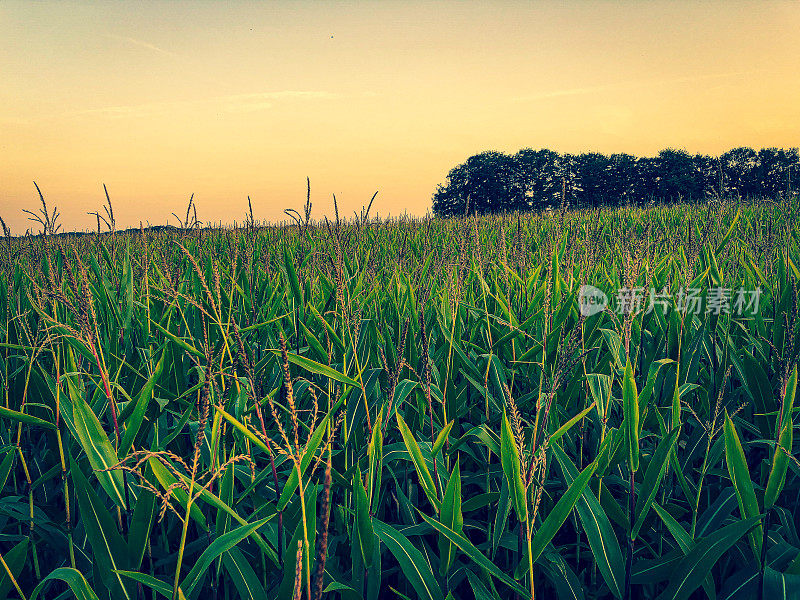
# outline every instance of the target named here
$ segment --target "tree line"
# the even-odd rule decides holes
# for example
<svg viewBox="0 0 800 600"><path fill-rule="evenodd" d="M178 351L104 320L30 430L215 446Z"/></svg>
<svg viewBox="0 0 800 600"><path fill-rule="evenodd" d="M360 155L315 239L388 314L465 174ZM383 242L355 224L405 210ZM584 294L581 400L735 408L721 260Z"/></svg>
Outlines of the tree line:
<svg viewBox="0 0 800 600"><path fill-rule="evenodd" d="M758 151L741 146L716 157L700 154L692 155L681 149L664 149L656 157L638 157L625 153L608 155L597 153L563 154L547 149L523 149L512 155L491 150L477 154L450 170L445 183L438 185L433 197L433 213L440 216L535 210L563 204L583 206L619 205L678 200L696 201L720 196L770 197L797 192L799 158L798 149L765 148Z"/></svg>

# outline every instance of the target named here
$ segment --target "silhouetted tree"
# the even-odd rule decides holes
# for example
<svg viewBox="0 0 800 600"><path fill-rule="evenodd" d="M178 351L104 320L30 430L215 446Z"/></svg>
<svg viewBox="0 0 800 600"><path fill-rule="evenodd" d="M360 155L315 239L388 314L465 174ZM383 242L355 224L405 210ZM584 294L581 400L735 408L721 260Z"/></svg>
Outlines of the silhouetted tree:
<svg viewBox="0 0 800 600"><path fill-rule="evenodd" d="M718 159L706 155L696 154L692 159L692 165L693 187L695 191L693 195L693 199L700 200L720 193L720 163Z"/></svg>
<svg viewBox="0 0 800 600"><path fill-rule="evenodd" d="M793 176L797 177L798 149L794 148L788 150L775 148L766 148L759 151L758 156L757 178L760 194L771 196L791 193L791 189L797 189L797 185L792 182Z"/></svg>
<svg viewBox="0 0 800 600"><path fill-rule="evenodd" d="M543 208L559 201L561 190L561 182L559 174L559 153L546 149L534 150L527 147L514 155L520 185L528 205L533 208Z"/></svg>
<svg viewBox="0 0 800 600"><path fill-rule="evenodd" d="M723 189L726 194L737 194L744 197L758 194L758 178L756 174L758 166L758 156L753 149L745 147L732 149L720 156L723 174Z"/></svg>
<svg viewBox="0 0 800 600"><path fill-rule="evenodd" d="M628 154L621 153L610 156L609 174L609 194L610 198L609 202L614 205L625 204L632 201L636 194L636 157Z"/></svg>
<svg viewBox="0 0 800 600"><path fill-rule="evenodd" d="M559 166L558 173L562 181L562 189L565 193L565 201L570 204L577 203L581 197L584 189L578 156L571 154L564 154L558 162Z"/></svg>
<svg viewBox="0 0 800 600"><path fill-rule="evenodd" d="M692 158L685 150L665 149L660 152L657 158L655 167L658 174L657 179L656 194L659 198L668 200L689 199L696 195L694 182Z"/></svg>
<svg viewBox="0 0 800 600"><path fill-rule="evenodd" d="M466 210L482 214L496 212L536 209L561 205L563 188L566 202L590 205L644 203L654 200L699 200L713 195L770 196L793 193L800 187L800 156L797 148L788 149L766 148L756 153L752 148L742 147L730 150L718 158L699 154L691 156L685 150L664 149L655 157L638 158L628 154L603 155L598 153L559 154L553 150L524 148L512 156L498 152L484 152L473 156L449 171L445 184L438 186L433 196L433 210L436 215L449 216L464 214Z"/></svg>
<svg viewBox="0 0 800 600"><path fill-rule="evenodd" d="M643 157L636 160L634 172L634 182L631 200L636 203L642 204L656 199L658 191L659 175L658 168L659 162L657 158Z"/></svg>
<svg viewBox="0 0 800 600"><path fill-rule="evenodd" d="M438 186L433 198L433 210L435 214L443 216L453 216L467 212L481 214L517 210L525 210L529 208L523 192L518 182L516 165L512 157L499 152L487 151L471 157L464 163L454 168L448 173L447 182L444 186Z"/></svg>
<svg viewBox="0 0 800 600"><path fill-rule="evenodd" d="M581 174L580 180L583 189L580 198L581 203L597 206L610 202L608 191L611 186L611 159L603 154L595 153L584 153L577 157L578 168Z"/></svg>
<svg viewBox="0 0 800 600"><path fill-rule="evenodd" d="M463 187L459 189L455 183L457 179L457 172L461 166L453 168L448 175L447 182L445 185L439 184L433 196L432 203L432 209L435 214L442 217L450 217L464 214L466 209L466 188Z"/></svg>

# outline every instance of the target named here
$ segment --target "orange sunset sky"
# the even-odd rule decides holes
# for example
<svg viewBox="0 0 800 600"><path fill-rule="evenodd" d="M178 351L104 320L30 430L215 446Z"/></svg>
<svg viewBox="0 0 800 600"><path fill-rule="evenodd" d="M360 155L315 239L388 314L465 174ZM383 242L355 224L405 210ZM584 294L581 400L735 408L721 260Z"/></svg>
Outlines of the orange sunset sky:
<svg viewBox="0 0 800 600"><path fill-rule="evenodd" d="M444 181L449 169L479 151L547 147L562 152L600 151L652 155L665 146L713 154L741 145L791 147L800 145L800 2L792 2L228 2L0 2L0 214L18 235L31 225L20 210L36 207L35 179L50 202L59 205L65 229L91 229L107 184L120 227L167 223L173 210L180 215L193 192L201 221L242 222L250 194L257 220L280 220L286 207L302 208L307 176L311 177L313 218L332 213L332 193L336 193L341 213L351 215L380 190L372 210L381 214L426 214L436 185Z"/></svg>

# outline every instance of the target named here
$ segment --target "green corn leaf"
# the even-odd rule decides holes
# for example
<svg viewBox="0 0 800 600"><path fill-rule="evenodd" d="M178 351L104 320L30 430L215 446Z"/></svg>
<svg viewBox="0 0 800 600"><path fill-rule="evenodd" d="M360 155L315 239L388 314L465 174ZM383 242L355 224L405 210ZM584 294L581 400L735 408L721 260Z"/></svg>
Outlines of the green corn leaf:
<svg viewBox="0 0 800 600"><path fill-rule="evenodd" d="M127 569L128 565L127 560L128 548L118 531L116 524L111 515L92 489L79 467L70 456L70 473L74 486L81 521L86 531L86 535L92 549L94 558L97 562L103 581L115 595L126 600L132 600L135 596L115 571L121 569Z"/></svg>
<svg viewBox="0 0 800 600"><path fill-rule="evenodd" d="M315 540L313 533L315 531L317 498L319 486L305 486L304 494L295 496L291 508L296 509L296 526L293 534L285 547L288 551L284 554L282 579L275 598L290 598L293 590L297 565L296 556L299 541L302 545L301 558L302 581L305 581L309 566L309 560L313 560ZM305 503L306 520L302 520L301 502ZM308 539L306 539L306 530L308 534Z"/></svg>
<svg viewBox="0 0 800 600"><path fill-rule="evenodd" d="M25 564L28 550L29 539L26 537L9 550L2 555L5 565L10 571L16 581L19 585L19 577ZM0 598L7 598L10 591L14 589L14 585L5 568L0 568Z"/></svg>
<svg viewBox="0 0 800 600"><path fill-rule="evenodd" d="M229 575L238 593L238 597L242 600L261 600L268 597L261 582L250 564L244 555L238 548L234 547L229 550L222 555L224 567L226 571Z"/></svg>
<svg viewBox="0 0 800 600"><path fill-rule="evenodd" d="M432 448L432 455L436 455L443 447L448 438L449 432L450 432L455 421L450 421L438 434Z"/></svg>
<svg viewBox="0 0 800 600"><path fill-rule="evenodd" d="M731 238L736 227L739 221L741 213L741 205L737 210L733 220L726 233L720 242L717 246L715 250L715 254L719 255L725 247Z"/></svg>
<svg viewBox="0 0 800 600"><path fill-rule="evenodd" d="M558 306L561 300L561 278L559 272L559 252L558 248L554 248L551 263L551 282L550 284L552 292L551 301L551 306L554 307Z"/></svg>
<svg viewBox="0 0 800 600"><path fill-rule="evenodd" d="M767 567L764 572L763 590L764 598L768 598L771 600L796 600L800 586L800 575L783 572Z"/></svg>
<svg viewBox="0 0 800 600"><path fill-rule="evenodd" d="M331 408L312 433L303 451L300 462L300 474L298 475L297 468L293 468L281 493L277 508L280 512L286 507L299 484L299 477L303 475L316 454L322 442L324 435L328 430L328 424L335 413L344 400L343 395Z"/></svg>
<svg viewBox="0 0 800 600"><path fill-rule="evenodd" d="M671 411L672 427L680 427L682 423L680 398L681 398L679 382L680 369L680 365L676 364L675 383L672 396Z"/></svg>
<svg viewBox="0 0 800 600"><path fill-rule="evenodd" d="M374 551L375 539L375 535L370 517L368 498L362 482L360 470L357 467L352 482L354 495L355 517L354 527L356 535L356 539L364 564L367 568L371 567Z"/></svg>
<svg viewBox="0 0 800 600"><path fill-rule="evenodd" d="M653 503L653 509L658 514L684 554L687 554L694 546L694 541L691 536L678 521L657 503Z"/></svg>
<svg viewBox="0 0 800 600"><path fill-rule="evenodd" d="M622 361L625 357L625 351L620 337L618 333L612 330L606 329L600 329L601 333L612 356L615 362L615 366L620 370L624 370L625 366Z"/></svg>
<svg viewBox="0 0 800 600"><path fill-rule="evenodd" d="M195 495L199 494L199 499L230 516L242 526L248 525L248 521L241 516L238 512L207 489L201 487L195 483L194 490ZM251 536L267 558L275 565L279 565L278 557L274 550L268 545L259 533L254 531ZM171 473L155 458L151 458L149 465L157 464L154 470L159 469L157 476L160 483L166 487L165 481L176 481ZM207 527L205 517L195 501L191 508L191 515L198 523L201 528ZM187 495L184 490L177 488L172 491L185 509ZM192 484L190 478L180 473L182 481L187 488ZM275 515L271 515L268 519Z"/></svg>
<svg viewBox="0 0 800 600"><path fill-rule="evenodd" d="M16 422L46 428L44 429L55 430L55 425L49 422L31 415L13 410L0 405L0 418L6 418Z"/></svg>
<svg viewBox="0 0 800 600"><path fill-rule="evenodd" d="M521 476L520 456L515 438L511 430L510 424L504 411L502 420L501 433L501 461L504 474L512 497L517 518L522 522L528 522L528 511L526 493L526 489Z"/></svg>
<svg viewBox="0 0 800 600"><path fill-rule="evenodd" d="M216 405L215 410L232 425L246 437L247 437L250 442L254 444L262 450L268 455L272 454L269 448L260 437L255 434L246 426L233 416L220 407Z"/></svg>
<svg viewBox="0 0 800 600"><path fill-rule="evenodd" d="M469 512L478 510L499 501L500 497L500 492L491 492L471 496L469 499L463 501L462 508L463 512Z"/></svg>
<svg viewBox="0 0 800 600"><path fill-rule="evenodd" d="M121 297L123 300L122 328L126 331L130 331L130 327L133 314L135 286L134 284L133 271L130 258L130 240L128 240L126 246L126 251L122 263L122 284Z"/></svg>
<svg viewBox="0 0 800 600"><path fill-rule="evenodd" d="M500 494L497 508L492 528L491 551L490 555L492 560L494 560L501 541L502 536L506 529L507 522L511 509L512 500L507 481L505 476L502 481Z"/></svg>
<svg viewBox="0 0 800 600"><path fill-rule="evenodd" d="M118 455L126 456L140 428L147 410L153 391L164 369L166 352L162 350L161 355L154 369L152 374L143 387L135 401L135 407L132 414L125 422L125 431L120 444Z"/></svg>
<svg viewBox="0 0 800 600"><path fill-rule="evenodd" d="M581 496L596 468L596 463L592 463L581 472L570 485L547 516L536 532L531 541L531 549L532 563L536 561L558 531ZM528 561L523 560L521 564L527 572Z"/></svg>
<svg viewBox="0 0 800 600"><path fill-rule="evenodd" d="M220 501L229 506L234 502L233 494L234 490L234 465L228 465L220 481L219 496ZM217 510L216 525L215 529L217 538L218 537L230 530L231 515L226 510Z"/></svg>
<svg viewBox="0 0 800 600"><path fill-rule="evenodd" d="M461 459L457 458L444 493L440 518L442 523L450 529L457 533L461 533L463 526L460 463ZM440 575L446 576L452 564L454 557L454 544L441 534L439 538Z"/></svg>
<svg viewBox="0 0 800 600"><path fill-rule="evenodd" d="M623 447L623 443L626 438L624 429L620 429L612 428L607 431L604 439L598 450L596 461L597 463L597 473L599 477L604 476L607 470L621 460L620 455L624 452Z"/></svg>
<svg viewBox="0 0 800 600"><path fill-rule="evenodd" d="M61 410L70 412L71 419L65 420L86 454L90 464L103 488L112 500L121 508L125 509L125 497L122 473L120 470L108 470L119 464L118 456L97 417L81 394L71 384L71 379L67 378L71 402L67 402L62 398Z"/></svg>
<svg viewBox="0 0 800 600"><path fill-rule="evenodd" d="M685 287L688 289L700 289L704 280L705 280L710 270L710 267L707 267L704 272L700 274Z"/></svg>
<svg viewBox="0 0 800 600"><path fill-rule="evenodd" d="M139 569L141 565L154 521L156 499L154 494L149 490L144 488L139 491L129 529L128 539L129 564L132 568Z"/></svg>
<svg viewBox="0 0 800 600"><path fill-rule="evenodd" d="M77 570L70 567L60 567L53 571L41 580L29 597L29 600L36 600L48 582L54 580L60 580L65 582L75 596L77 600L98 600L98 597L89 585L84 576Z"/></svg>
<svg viewBox="0 0 800 600"><path fill-rule="evenodd" d="M166 490L178 481L169 470L155 457L148 458L148 463L161 487ZM208 527L205 516L200 508L196 503L192 503L190 511L190 515L203 531L208 531ZM171 494L185 510L188 503L188 494L182 488L176 487L172 489Z"/></svg>
<svg viewBox="0 0 800 600"><path fill-rule="evenodd" d="M283 258L285 273L293 295L295 303L295 305L298 309L303 306L301 286L293 263L291 255L288 249L285 249L283 253Z"/></svg>
<svg viewBox="0 0 800 600"><path fill-rule="evenodd" d="M595 408L595 401L591 405L570 419L551 435L549 439L549 443L552 444L556 442L576 424Z"/></svg>
<svg viewBox="0 0 800 600"><path fill-rule="evenodd" d="M768 412L776 407L773 398L773 391L767 375L761 363L752 357L749 353L745 352L741 360L736 359L732 360L737 367L747 390L752 398L756 412L760 415ZM776 431L770 431L769 423L765 416L756 416L755 421L760 428L764 437L768 438L775 435Z"/></svg>
<svg viewBox="0 0 800 600"><path fill-rule="evenodd" d="M420 484L423 490L431 503L438 512L440 507L440 502L437 496L436 490L433 479L428 469L420 448L409 428L399 413L396 414L397 421L405 446L417 472Z"/></svg>
<svg viewBox="0 0 800 600"><path fill-rule="evenodd" d="M688 554L695 546L694 540L686 530L664 509L656 503L653 503L653 508L656 513L661 519L675 540L684 556ZM712 573L708 572L702 583L702 585L709 598L715 597L714 592L714 585ZM670 576L672 575L673 565L670 571Z"/></svg>
<svg viewBox="0 0 800 600"><path fill-rule="evenodd" d="M434 575L427 558L411 543L407 537L388 524L373 517L372 521L375 534L393 555L397 561L404 576L415 590L419 598L423 600L441 600L443 596L441 589Z"/></svg>
<svg viewBox="0 0 800 600"><path fill-rule="evenodd" d="M499 568L491 561L473 544L461 534L454 531L442 523L418 511L420 515L428 524L450 540L454 544L477 565L516 592L523 594L530 594L526 590Z"/></svg>
<svg viewBox="0 0 800 600"><path fill-rule="evenodd" d="M12 451L8 451L0 464L0 491L4 488L12 468L14 464L16 453Z"/></svg>
<svg viewBox="0 0 800 600"><path fill-rule="evenodd" d="M635 509L636 519L631 534L631 539L636 539L658 490L669 463L669 455L677 439L680 429L676 427L666 436L661 439L646 469L641 491L638 496Z"/></svg>
<svg viewBox="0 0 800 600"><path fill-rule="evenodd" d="M597 408L599 417L602 419L605 415L611 396L611 377L607 375L594 373L587 375L587 379L594 403Z"/></svg>
<svg viewBox="0 0 800 600"><path fill-rule="evenodd" d="M386 417L387 421L397 413L398 408L402 406L405 401L418 385L418 382L406 379L401 381L400 381L395 389L391 409L391 413Z"/></svg>
<svg viewBox="0 0 800 600"><path fill-rule="evenodd" d="M193 592L215 559L255 532L270 519L264 518L256 522L241 526L217 538L204 550L182 582L180 586L187 597L193 597Z"/></svg>
<svg viewBox="0 0 800 600"><path fill-rule="evenodd" d="M729 475L734 487L739 505L742 520L748 520L760 514L758 503L755 493L742 446L737 433L735 426L726 412L725 417L724 431L726 463ZM760 561L762 538L761 524L758 524L755 532L750 534L750 539L756 560Z"/></svg>
<svg viewBox="0 0 800 600"><path fill-rule="evenodd" d="M543 555L543 559L540 563L547 577L556 590L558 600L585 600L584 591L580 581L573 570L564 558L555 552L548 552Z"/></svg>
<svg viewBox="0 0 800 600"><path fill-rule="evenodd" d="M378 512L383 468L383 444L382 421L383 413L381 410L373 427L372 437L367 451L369 462L368 485L368 493L369 505L371 508L371 514Z"/></svg>
<svg viewBox="0 0 800 600"><path fill-rule="evenodd" d="M670 578L670 583L657 600L686 600L703 582L712 567L717 563L721 556L745 535L759 524L760 516L754 516L731 524L700 540L696 544L678 564Z"/></svg>
<svg viewBox="0 0 800 600"><path fill-rule="evenodd" d="M299 324L310 346L325 364L330 361L329 356L319 340L308 328L303 321L299 321Z"/></svg>
<svg viewBox="0 0 800 600"><path fill-rule="evenodd" d="M637 390L630 361L629 359L626 365L623 383L623 408L625 432L625 436L628 453L629 468L632 473L637 472L639 465L639 410Z"/></svg>
<svg viewBox="0 0 800 600"><path fill-rule="evenodd" d="M339 336L331 325L310 302L308 305L318 322L324 326L330 339L340 352L344 352L345 348L344 344Z"/></svg>
<svg viewBox="0 0 800 600"><path fill-rule="evenodd" d="M360 387L359 383L336 370L326 365L321 364L306 357L295 354L289 353L287 355L288 361L312 373L323 376L348 385L356 387Z"/></svg>
<svg viewBox="0 0 800 600"><path fill-rule="evenodd" d="M184 340L178 337L174 334L155 321L151 321L151 325L154 325L158 329L172 341L180 347L200 358L204 358L204 354L199 350Z"/></svg>
<svg viewBox="0 0 800 600"><path fill-rule="evenodd" d="M711 277L713 282L717 285L721 285L723 281L723 278L719 270L719 269L715 254L710 247L706 247L706 254L708 259L709 265L711 272Z"/></svg>
<svg viewBox="0 0 800 600"><path fill-rule="evenodd" d="M777 437L779 446L774 449L770 472L764 496L764 509L768 510L773 507L784 485L790 456L792 452L793 436L793 424L792 419L793 407L797 384L797 366L795 366L787 384L786 390L776 424Z"/></svg>
<svg viewBox="0 0 800 600"><path fill-rule="evenodd" d="M476 600L500 600L500 596L495 593L493 594L481 580L478 576L474 574L471 570L467 569L465 572L471 588Z"/></svg>
<svg viewBox="0 0 800 600"><path fill-rule="evenodd" d="M660 370L663 366L675 362L669 359L662 359L651 363L649 370L647 380L641 392L638 397L637 404L640 415L644 415L652 399L655 392L655 387L658 374ZM644 418L639 418L639 435L641 435L644 424Z"/></svg>
<svg viewBox="0 0 800 600"><path fill-rule="evenodd" d="M575 505L581 522L582 529L586 534L594 559L602 576L615 598L622 598L622 594L625 569L622 553L616 535L609 519L599 502L589 487L586 487ZM566 486L570 486L578 476L579 471L559 446L555 445L552 449L555 456L561 467Z"/></svg>
<svg viewBox="0 0 800 600"><path fill-rule="evenodd" d="M119 570L118 574L150 588L158 593L162 596L171 599L173 592L172 585L158 579L148 574L132 571Z"/></svg>

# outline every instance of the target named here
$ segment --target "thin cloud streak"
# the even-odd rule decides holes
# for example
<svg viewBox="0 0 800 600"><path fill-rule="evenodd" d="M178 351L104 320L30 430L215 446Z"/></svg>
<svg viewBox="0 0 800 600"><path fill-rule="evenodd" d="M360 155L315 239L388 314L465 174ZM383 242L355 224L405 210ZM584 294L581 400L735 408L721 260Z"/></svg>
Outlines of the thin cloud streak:
<svg viewBox="0 0 800 600"><path fill-rule="evenodd" d="M163 49L148 42L131 37L112 34L104 34L107 38L113 39L150 50L157 53L174 58L179 58L179 55L170 51Z"/></svg>
<svg viewBox="0 0 800 600"><path fill-rule="evenodd" d="M314 99L332 99L341 98L342 94L324 91L311 91L281 90L283 91L265 92L230 95L222 97L223 99L236 101L237 100L260 99L266 100L267 99L305 98Z"/></svg>
<svg viewBox="0 0 800 600"><path fill-rule="evenodd" d="M757 72L754 70L734 72L681 77L656 80L623 82L617 83L567 89L556 90L511 98L515 102L522 102L561 97L583 95L619 89L669 85L688 83L710 80L730 78L751 74Z"/></svg>
<svg viewBox="0 0 800 600"><path fill-rule="evenodd" d="M184 110L190 108L199 108L217 105L224 110L230 112L249 112L272 109L276 101L297 100L329 100L343 98L341 94L324 91L281 90L277 91L218 96L208 98L177 101L143 103L139 104L102 107L70 112L60 116L77 117L95 115L105 116L109 118L136 118L155 115L177 110Z"/></svg>
<svg viewBox="0 0 800 600"><path fill-rule="evenodd" d="M323 91L309 91L284 90L280 91L230 95L216 99L223 104L226 111L231 112L254 112L273 108L275 101L290 100L328 100L340 98L340 94Z"/></svg>

